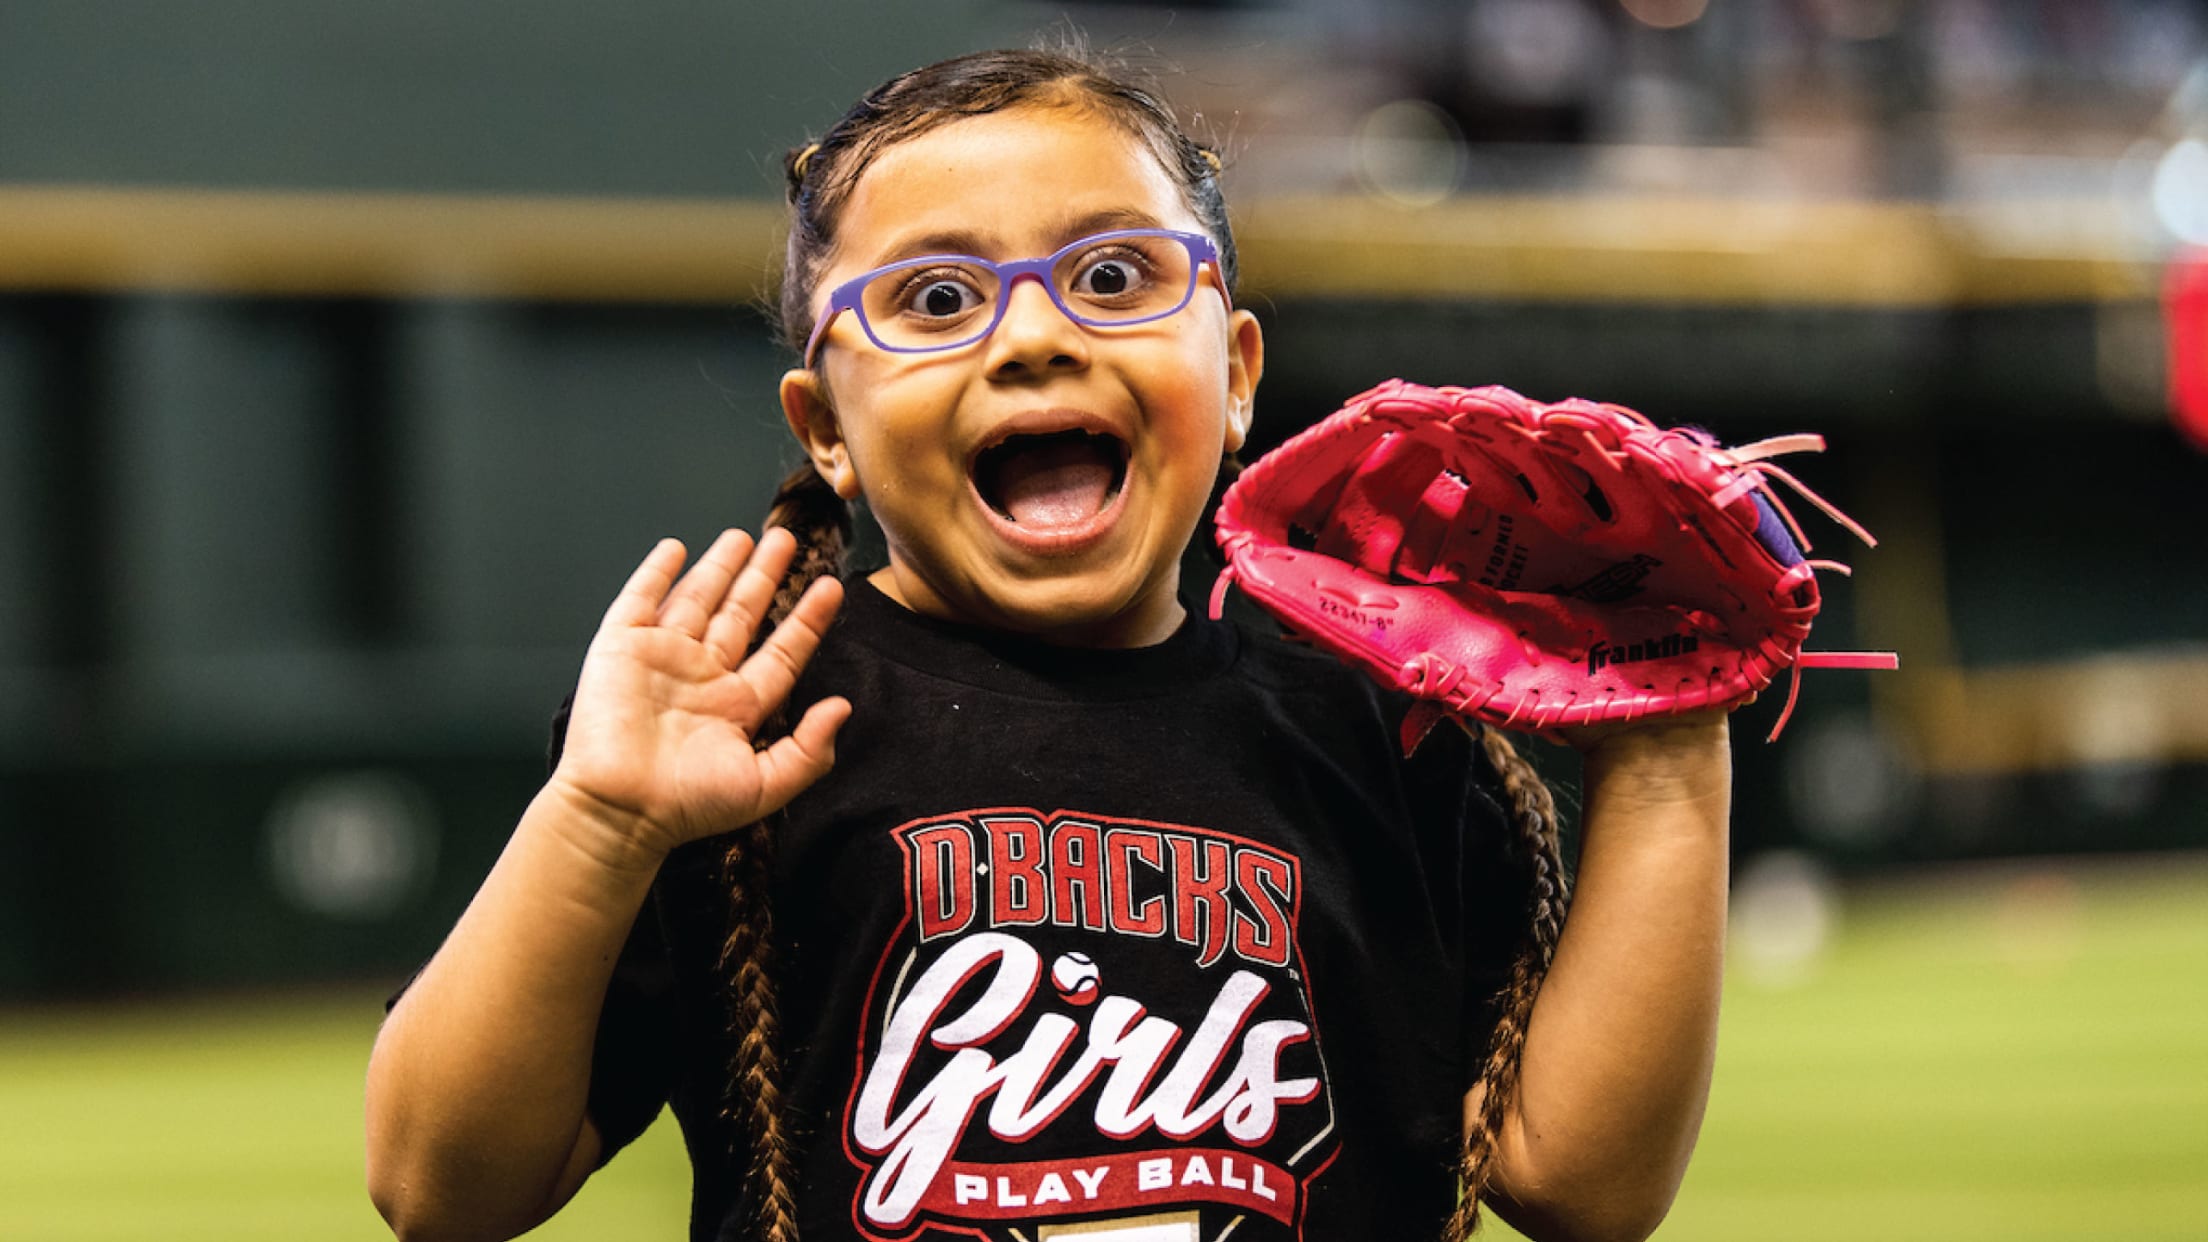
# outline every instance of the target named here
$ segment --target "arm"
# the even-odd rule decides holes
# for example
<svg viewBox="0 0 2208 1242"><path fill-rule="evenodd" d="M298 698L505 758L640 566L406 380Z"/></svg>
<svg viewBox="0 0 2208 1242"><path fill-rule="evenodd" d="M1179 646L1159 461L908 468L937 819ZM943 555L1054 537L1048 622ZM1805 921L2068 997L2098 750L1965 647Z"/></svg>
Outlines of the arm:
<svg viewBox="0 0 2208 1242"><path fill-rule="evenodd" d="M1727 898L1730 758L1726 718L1717 712L1668 720L1574 731L1568 739L1583 752L1585 790L1582 844L1575 895L1554 960L1529 1019L1518 1096L1502 1130L1491 1194L1505 1218L1536 1239L1643 1238L1653 1231L1671 1205L1693 1149L1707 1100L1714 1062ZM1476 1116L1476 1100L1467 1097L1467 1123Z"/></svg>
<svg viewBox="0 0 2208 1242"><path fill-rule="evenodd" d="M537 1224L568 1199L597 1161L600 1144L584 1113L596 1021L615 958L657 869L646 855L621 859L609 829L552 784L531 803L494 868L439 951L394 1008L376 1040L367 1081L367 1170L371 1198L401 1238L506 1238Z"/></svg>
<svg viewBox="0 0 2208 1242"><path fill-rule="evenodd" d="M523 815L507 847L448 938L392 1012L377 1039L367 1078L367 1171L371 1198L404 1239L510 1238L542 1221L570 1197L597 1163L602 1145L585 1112L595 1027L615 959L663 859L676 845L750 822L777 809L829 768L834 733L850 710L840 698L813 705L788 736L759 751L750 740L813 653L841 598L833 580L815 584L756 654L743 657L752 634L792 556L793 540L774 532L758 543L729 531L677 582L684 549L666 540L648 556L609 610L583 666L566 746L555 774Z"/></svg>

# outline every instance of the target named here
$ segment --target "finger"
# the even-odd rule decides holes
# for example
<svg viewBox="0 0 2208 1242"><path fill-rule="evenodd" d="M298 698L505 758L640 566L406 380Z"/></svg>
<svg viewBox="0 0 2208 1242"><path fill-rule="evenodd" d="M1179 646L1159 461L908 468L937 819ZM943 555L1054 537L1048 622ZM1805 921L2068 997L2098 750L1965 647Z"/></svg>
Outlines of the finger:
<svg viewBox="0 0 2208 1242"><path fill-rule="evenodd" d="M740 568L747 560L752 549L752 541L746 532L730 529L722 532L692 567L675 585L659 609L658 621L661 626L679 631L695 638L704 635L711 618L719 608Z"/></svg>
<svg viewBox="0 0 2208 1242"><path fill-rule="evenodd" d="M730 592L733 606L755 620L765 616L798 550L796 538L786 528L774 527L764 532Z"/></svg>
<svg viewBox="0 0 2208 1242"><path fill-rule="evenodd" d="M751 689L763 711L771 711L785 699L821 642L842 601L842 584L833 578L821 578L810 585L789 614L736 672Z"/></svg>
<svg viewBox="0 0 2208 1242"><path fill-rule="evenodd" d="M749 648L758 626L771 609L773 599L796 553L796 540L784 528L767 529L751 550L749 557L715 612L706 631L706 638L727 667L735 667Z"/></svg>
<svg viewBox="0 0 2208 1242"><path fill-rule="evenodd" d="M604 627L650 625L656 620L660 604L674 582L686 556L686 550L680 540L664 538L657 542L631 575L606 612L603 622Z"/></svg>
<svg viewBox="0 0 2208 1242"><path fill-rule="evenodd" d="M761 778L760 815L776 811L830 770L834 762L834 737L853 712L849 701L840 697L830 697L813 704L803 715L793 731L757 754Z"/></svg>

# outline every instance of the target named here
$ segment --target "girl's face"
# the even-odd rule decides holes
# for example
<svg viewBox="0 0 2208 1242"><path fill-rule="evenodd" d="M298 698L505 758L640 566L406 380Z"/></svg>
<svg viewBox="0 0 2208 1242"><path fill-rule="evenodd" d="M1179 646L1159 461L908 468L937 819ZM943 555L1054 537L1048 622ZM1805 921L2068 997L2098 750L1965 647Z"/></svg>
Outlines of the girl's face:
<svg viewBox="0 0 2208 1242"><path fill-rule="evenodd" d="M1069 320L1035 281L1014 284L995 332L978 342L937 353L899 354L874 347L850 313L831 324L812 370L791 371L781 383L784 412L823 475L846 499L864 497L885 532L890 563L873 581L912 610L1085 646L1140 646L1164 640L1181 621L1177 570L1226 454L1243 444L1263 355L1258 325L1247 311L1231 311L1208 264L1190 303L1174 316L1135 326L1091 330ZM813 307L817 317L834 287L882 265L923 255L959 253L1000 261L1041 257L1093 232L1134 227L1203 232L1175 182L1145 145L1109 120L1076 107L1027 106L955 121L883 150L852 191Z"/></svg>

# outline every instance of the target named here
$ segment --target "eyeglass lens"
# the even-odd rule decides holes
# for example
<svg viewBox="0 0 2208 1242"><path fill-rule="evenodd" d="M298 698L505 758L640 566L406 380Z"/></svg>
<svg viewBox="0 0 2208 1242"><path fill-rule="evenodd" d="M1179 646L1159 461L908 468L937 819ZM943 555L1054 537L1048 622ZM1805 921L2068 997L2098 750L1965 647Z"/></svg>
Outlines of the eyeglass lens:
<svg viewBox="0 0 2208 1242"><path fill-rule="evenodd" d="M1177 311L1192 294L1196 266L1186 245L1175 237L1138 235L1083 241L1056 256L1051 270L1051 294L1069 316L1082 323L1106 326L1157 318ZM857 306L867 327L880 344L890 348L928 350L954 347L985 335L994 323L1004 291L998 270L983 263L936 257L885 269L866 283Z"/></svg>

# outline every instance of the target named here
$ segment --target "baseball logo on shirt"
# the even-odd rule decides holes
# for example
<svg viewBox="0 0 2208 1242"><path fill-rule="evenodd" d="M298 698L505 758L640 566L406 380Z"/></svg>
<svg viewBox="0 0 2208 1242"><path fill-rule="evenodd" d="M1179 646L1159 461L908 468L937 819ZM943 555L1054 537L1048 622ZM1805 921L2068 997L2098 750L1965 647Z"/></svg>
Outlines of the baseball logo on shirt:
<svg viewBox="0 0 2208 1242"><path fill-rule="evenodd" d="M960 1235L998 1242L1036 1242L1048 1238L1300 1239L1305 1192L1337 1151L1333 1106L1295 935L1303 887L1297 858L1251 839L1198 827L1009 808L927 817L892 831L905 860L907 913L875 972L844 1130L846 1152L862 1171L853 1218L860 1235L881 1242Z"/></svg>
<svg viewBox="0 0 2208 1242"><path fill-rule="evenodd" d="M1060 998L1071 1004L1085 1006L1094 1002L1100 990L1100 975L1093 960L1085 953L1069 952L1060 955L1052 966L1051 978Z"/></svg>

